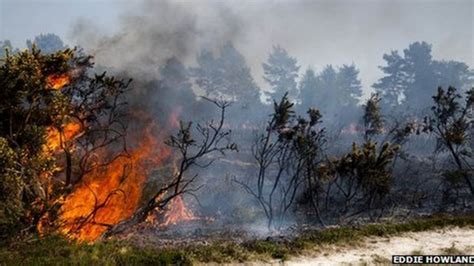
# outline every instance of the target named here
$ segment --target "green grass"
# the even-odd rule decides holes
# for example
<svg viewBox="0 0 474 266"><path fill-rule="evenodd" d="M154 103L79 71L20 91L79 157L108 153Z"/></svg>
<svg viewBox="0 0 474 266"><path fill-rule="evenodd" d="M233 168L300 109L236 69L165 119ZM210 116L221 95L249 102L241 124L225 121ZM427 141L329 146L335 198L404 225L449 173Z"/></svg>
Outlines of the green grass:
<svg viewBox="0 0 474 266"><path fill-rule="evenodd" d="M70 241L58 236L50 236L40 240L36 239L28 241L21 241L6 246L0 247L0 265L103 265L168 265L172 264L189 265L192 263L184 252L176 250L161 250L159 253L152 249L137 248L126 243L121 243L114 241L99 242L94 244L81 244Z"/></svg>
<svg viewBox="0 0 474 266"><path fill-rule="evenodd" d="M163 249L158 247L138 248L125 241L120 242L111 240L92 244L82 244L69 241L57 236L50 236L40 240L36 239L28 241L18 241L0 245L0 265L63 265L67 264L86 265L188 265L194 262L214 262L218 263L233 262L281 260L285 260L292 256L300 254L307 250L330 244L340 245L349 243L354 244L370 236L379 236L386 237L403 233L431 230L448 226L457 226L461 227L474 226L474 214L469 215L455 216L440 215L422 218L403 223L370 224L357 227L342 227L323 230L310 230L288 241L278 242L267 240L252 240L240 244L230 241L221 241L212 243L208 245L192 245L187 247ZM445 252L455 253L453 249Z"/></svg>

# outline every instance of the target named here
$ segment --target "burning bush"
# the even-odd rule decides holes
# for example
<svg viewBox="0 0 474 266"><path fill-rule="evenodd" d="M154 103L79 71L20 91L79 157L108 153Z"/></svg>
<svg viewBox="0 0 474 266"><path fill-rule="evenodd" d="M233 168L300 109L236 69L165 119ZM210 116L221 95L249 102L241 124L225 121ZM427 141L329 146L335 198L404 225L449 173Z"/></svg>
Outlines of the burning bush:
<svg viewBox="0 0 474 266"><path fill-rule="evenodd" d="M92 68L91 57L80 56L77 50L68 49L51 54L45 55L34 47L31 51L27 50L13 55L8 55L0 61L0 85L2 89L0 93L0 187L2 202L0 209L0 234L5 237L8 232L15 233L19 230L34 231L43 231L50 227L57 219L59 210L65 198L88 172L94 171L97 166L108 162L97 160L97 154L123 138L126 129L123 118L121 97L129 83L104 75L95 75L88 72Z"/></svg>

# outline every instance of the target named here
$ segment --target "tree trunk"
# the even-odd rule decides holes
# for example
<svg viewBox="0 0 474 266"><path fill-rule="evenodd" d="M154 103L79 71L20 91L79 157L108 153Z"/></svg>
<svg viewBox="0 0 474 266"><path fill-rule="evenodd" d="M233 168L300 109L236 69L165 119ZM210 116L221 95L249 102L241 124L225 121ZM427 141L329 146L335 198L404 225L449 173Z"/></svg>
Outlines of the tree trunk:
<svg viewBox="0 0 474 266"><path fill-rule="evenodd" d="M65 150L66 164L66 179L65 183L66 187L70 185L71 184L72 170L72 160L71 153L67 150Z"/></svg>

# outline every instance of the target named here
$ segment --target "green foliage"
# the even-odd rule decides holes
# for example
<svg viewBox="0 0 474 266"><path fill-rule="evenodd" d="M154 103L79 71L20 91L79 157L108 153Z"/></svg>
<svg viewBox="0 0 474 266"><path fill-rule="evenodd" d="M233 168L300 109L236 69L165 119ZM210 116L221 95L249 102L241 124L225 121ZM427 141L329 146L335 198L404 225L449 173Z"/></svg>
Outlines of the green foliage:
<svg viewBox="0 0 474 266"><path fill-rule="evenodd" d="M100 242L91 245L72 242L58 236L49 236L40 240L36 239L12 243L8 246L0 247L0 264L15 265L116 265L191 265L189 257L183 251L175 250L162 250L158 252L149 248L138 248L123 241L119 242L114 241Z"/></svg>
<svg viewBox="0 0 474 266"><path fill-rule="evenodd" d="M196 246L188 248L186 253L193 259L198 261L207 263L211 262L224 263L235 262L233 261L244 262L250 258L249 253L242 245L237 244L233 242L218 242L208 245L200 246Z"/></svg>
<svg viewBox="0 0 474 266"><path fill-rule="evenodd" d="M365 129L364 140L363 144L359 145L354 142L351 151L334 160L331 165L333 166L335 175L330 184L336 184L336 197L330 194L326 196L332 201L332 208L340 218L351 217L357 214L368 213L370 218L373 219L372 211L379 209L384 205L384 199L389 193L391 189L393 181L392 169L391 165L400 148L399 144L392 144L388 142L379 145L373 139L383 132L383 121L379 105L380 99L377 94L373 94L365 106L365 112L363 118Z"/></svg>
<svg viewBox="0 0 474 266"><path fill-rule="evenodd" d="M83 172L90 170L91 164L91 150L106 146L121 138L126 128L122 121L123 117L122 109L123 103L121 97L129 83L102 74L89 76L88 69L92 68L91 57L78 55L80 51L68 49L44 55L33 45L31 49L8 55L0 60L0 126L0 193L1 197L0 212L0 238L15 233L22 228L33 232L44 217L56 218L60 203L59 198L70 192L70 186L81 179ZM78 137L66 137L65 126L73 123L78 125ZM50 142L55 142L56 147L49 147ZM6 225L12 226L9 230Z"/></svg>
<svg viewBox="0 0 474 266"><path fill-rule="evenodd" d="M293 106L294 104L289 101L288 97L288 93L285 93L281 99L281 100L278 104L275 100L274 105L274 115L273 113L274 121L274 125L272 129L280 129L286 126L289 121L294 115Z"/></svg>
<svg viewBox="0 0 474 266"><path fill-rule="evenodd" d="M49 127L61 122L63 117L70 111L68 107L68 99L57 90L53 89L48 81L48 76L69 71L74 54L73 50L66 50L46 56L42 55L39 51L33 48L31 52L25 51L12 55L7 55L0 63L0 116L0 160L2 164L0 175L2 201L0 213L1 225L0 236L4 236L8 233L13 233L17 230L8 230L4 225L14 223L17 229L35 224L44 210L44 202L48 193L46 190L47 176L51 174L55 167L54 159L51 155L44 152L43 147L45 143L46 131Z"/></svg>
<svg viewBox="0 0 474 266"><path fill-rule="evenodd" d="M365 191L366 194L373 193L381 196L386 194L390 191L392 180L392 175L389 166L399 149L399 145L393 145L386 143L378 150L376 143L370 142L366 142L361 149L357 144L354 143L351 152L341 157L337 163L336 169L339 174L343 176L353 176Z"/></svg>
<svg viewBox="0 0 474 266"><path fill-rule="evenodd" d="M437 131L440 143L447 145L455 145L460 146L465 144L467 138L468 130L470 126L471 118L472 94L474 89L470 90L464 106L458 100L462 98L456 91L455 87L449 87L447 91L445 91L439 86L437 94L432 98L435 104L432 108L433 116L425 118L425 122L426 130L431 131ZM444 145L440 147L446 148Z"/></svg>
<svg viewBox="0 0 474 266"><path fill-rule="evenodd" d="M268 240L253 240L255 241L250 241L243 243L243 246L249 251L256 252L254 253L261 254L268 254L274 259L285 260L288 258L290 250L285 246Z"/></svg>
<svg viewBox="0 0 474 266"><path fill-rule="evenodd" d="M21 216L24 215L24 211L22 203L22 190L25 186L25 185L21 177L21 169L16 162L18 161L17 154L13 149L9 147L8 142L5 138L0 138L0 191L3 193L0 193L0 232L4 235L11 229L11 231L15 231L18 222Z"/></svg>

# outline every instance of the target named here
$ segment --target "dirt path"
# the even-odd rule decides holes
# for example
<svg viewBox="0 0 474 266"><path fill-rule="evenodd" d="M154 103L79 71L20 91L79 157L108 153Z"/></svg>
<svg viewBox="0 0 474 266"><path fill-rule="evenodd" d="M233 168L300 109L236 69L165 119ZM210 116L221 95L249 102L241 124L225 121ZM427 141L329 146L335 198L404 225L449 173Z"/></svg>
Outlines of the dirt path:
<svg viewBox="0 0 474 266"><path fill-rule="evenodd" d="M285 265L339 265L343 264L347 265L352 264L352 265L367 264L371 265L378 264L390 264L392 255L420 254L444 254L451 253L474 254L474 228L445 228L440 230L411 233L407 233L397 236L389 238L385 237L374 237L368 238L363 242L355 247L343 246L333 246L321 247L313 252L315 255L309 255L305 257L293 258L288 261Z"/></svg>

